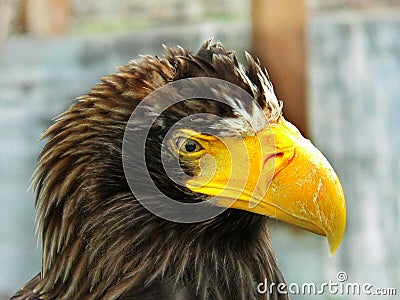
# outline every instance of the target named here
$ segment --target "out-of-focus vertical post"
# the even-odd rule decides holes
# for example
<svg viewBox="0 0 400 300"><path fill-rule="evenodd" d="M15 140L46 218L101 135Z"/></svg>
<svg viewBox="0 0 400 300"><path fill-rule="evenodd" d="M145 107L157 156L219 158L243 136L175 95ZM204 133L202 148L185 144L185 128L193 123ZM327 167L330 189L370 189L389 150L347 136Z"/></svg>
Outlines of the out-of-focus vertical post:
<svg viewBox="0 0 400 300"><path fill-rule="evenodd" d="M70 0L23 0L25 7L26 27L26 31L30 32L38 36L52 36L65 33L68 28L70 23L71 7Z"/></svg>
<svg viewBox="0 0 400 300"><path fill-rule="evenodd" d="M306 0L253 0L252 5L252 9L253 17L252 21L253 39L252 45L254 54L259 57L262 63L266 65L274 86L278 98L284 100L284 114L286 118L293 123L301 130L303 134L307 134L306 71L306 55L305 26L307 13Z"/></svg>
<svg viewBox="0 0 400 300"><path fill-rule="evenodd" d="M13 14L13 6L11 2L6 1L0 3L0 46L2 46L3 42L6 40L9 30Z"/></svg>

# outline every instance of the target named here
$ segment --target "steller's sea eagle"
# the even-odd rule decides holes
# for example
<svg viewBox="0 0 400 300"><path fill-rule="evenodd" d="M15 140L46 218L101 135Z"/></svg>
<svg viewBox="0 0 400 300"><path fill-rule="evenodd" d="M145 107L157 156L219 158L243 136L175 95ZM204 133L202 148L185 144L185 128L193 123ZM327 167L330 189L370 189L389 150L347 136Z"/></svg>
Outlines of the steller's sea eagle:
<svg viewBox="0 0 400 300"><path fill-rule="evenodd" d="M287 299L288 295L275 290L261 295L256 286L265 279L276 286L284 281L272 248L267 226L267 218L274 218L327 237L331 253L337 250L344 234L346 215L344 195L336 174L321 153L291 124L282 117L282 103L276 99L267 71L246 52L247 66L239 63L233 52L226 51L220 43L213 44L211 39L204 42L196 54L179 47L173 49L165 47L167 53L162 57L148 55L119 68L117 73L105 77L86 95L77 98L77 102L59 116L43 137L48 140L41 153L33 184L37 190L36 207L39 235L42 247L42 270L11 298L21 300L68 299L189 299ZM139 140L143 137L143 155L139 155ZM154 185L145 182L144 167ZM172 84L184 82L179 89ZM211 211L217 213L203 219ZM188 209L180 211L179 204ZM248 95L252 101L243 101Z"/></svg>

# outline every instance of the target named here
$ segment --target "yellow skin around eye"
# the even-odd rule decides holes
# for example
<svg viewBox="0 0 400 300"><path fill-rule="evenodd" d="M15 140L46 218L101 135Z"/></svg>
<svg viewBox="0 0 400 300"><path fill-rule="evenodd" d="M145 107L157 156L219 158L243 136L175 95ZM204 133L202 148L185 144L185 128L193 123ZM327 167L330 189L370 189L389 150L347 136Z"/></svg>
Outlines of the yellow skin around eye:
<svg viewBox="0 0 400 300"><path fill-rule="evenodd" d="M226 137L220 138L202 134L193 130L183 129L178 133L181 137L193 140L203 148L192 153L179 152L183 159L195 162L200 166L201 172L186 182L186 186L194 192L216 197L216 205L244 210L272 217L321 235L327 236L331 254L335 252L339 246L344 233L346 221L346 206L342 188L337 176L327 160L294 126L281 117L278 122L262 130L255 135L241 138Z"/></svg>

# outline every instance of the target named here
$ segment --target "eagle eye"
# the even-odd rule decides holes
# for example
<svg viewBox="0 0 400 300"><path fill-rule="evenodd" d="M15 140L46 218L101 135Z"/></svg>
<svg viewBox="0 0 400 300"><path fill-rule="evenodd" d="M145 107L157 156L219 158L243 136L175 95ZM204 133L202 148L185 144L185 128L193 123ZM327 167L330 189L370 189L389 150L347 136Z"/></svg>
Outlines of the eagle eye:
<svg viewBox="0 0 400 300"><path fill-rule="evenodd" d="M201 145L197 142L191 139L185 138L178 138L176 143L178 148L181 151L185 153L193 153L201 150L202 149L203 149Z"/></svg>

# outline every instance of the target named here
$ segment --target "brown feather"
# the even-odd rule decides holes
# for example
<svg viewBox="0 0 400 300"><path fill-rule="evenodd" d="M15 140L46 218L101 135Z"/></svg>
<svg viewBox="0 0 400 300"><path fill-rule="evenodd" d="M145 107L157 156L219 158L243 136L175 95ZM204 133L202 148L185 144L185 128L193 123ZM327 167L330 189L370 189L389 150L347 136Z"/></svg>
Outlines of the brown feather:
<svg viewBox="0 0 400 300"><path fill-rule="evenodd" d="M154 90L178 79L202 76L218 78L234 83L252 94L264 109L270 121L277 120L282 110L278 101L267 97L272 89L267 74L254 59L248 58L248 69L243 67L232 53L226 51L220 43L212 45L208 39L194 55L180 47L174 50L166 47L166 57L146 56L119 68L118 73L107 76L86 95L82 96L65 112L59 116L43 137L47 142L40 156L33 183L37 192L36 207L39 233L42 243L42 271L11 299L179 299L263 299L269 295L257 295L256 284L266 278L271 282L284 282L273 253L264 217L241 211L229 210L214 219L194 224L180 224L161 219L144 209L133 196L127 184L122 167L122 141L125 128L131 113L141 100ZM215 104L192 101L185 109L196 111L200 109L220 114L229 112ZM271 299L286 299L286 295L272 294ZM175 108L173 117L179 118L183 111ZM156 169L159 161L152 161Z"/></svg>

